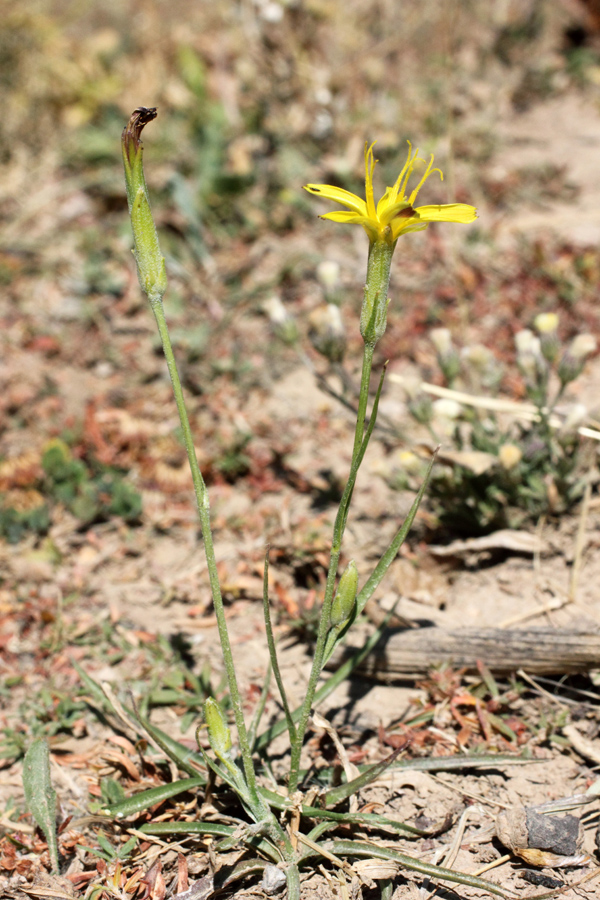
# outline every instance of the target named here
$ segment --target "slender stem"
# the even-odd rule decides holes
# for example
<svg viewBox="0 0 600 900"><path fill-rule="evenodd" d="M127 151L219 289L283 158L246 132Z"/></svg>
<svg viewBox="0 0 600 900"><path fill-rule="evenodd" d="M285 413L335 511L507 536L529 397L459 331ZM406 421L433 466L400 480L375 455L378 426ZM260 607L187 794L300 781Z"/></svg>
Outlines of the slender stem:
<svg viewBox="0 0 600 900"><path fill-rule="evenodd" d="M253 801L259 802L256 787L256 780L236 676L232 650L225 617L224 608L219 581L210 520L210 510L208 492L198 463L181 384L168 329L161 297L149 296L150 304L155 317L171 381L183 433L183 437L191 471L209 576L210 585L229 688L236 725L246 781Z"/></svg>
<svg viewBox="0 0 600 900"><path fill-rule="evenodd" d="M289 733L291 744L296 738L296 730L289 705L279 665L276 649L270 611L268 584L268 572L269 568L268 553L268 548L265 558L263 584L263 612L265 623L266 635L272 670L278 687L283 707Z"/></svg>
<svg viewBox="0 0 600 900"><path fill-rule="evenodd" d="M347 505L351 496L356 476L349 478L335 520L329 566L314 655L305 698L302 708L295 738L292 742L289 783L288 788L290 795L297 790L300 765L300 756L317 685L323 665L326 640L330 625L330 615L338 566L341 553L343 535L347 516ZM351 469L355 468L353 464L361 445L372 364L373 348L365 345L364 351L359 408L356 425L354 448Z"/></svg>
<svg viewBox="0 0 600 900"><path fill-rule="evenodd" d="M360 390L352 458L354 460L358 454L364 433L364 427L369 391L370 381L375 345L369 344L365 344L364 349L361 377Z"/></svg>
<svg viewBox="0 0 600 900"><path fill-rule="evenodd" d="M300 757L318 681L323 667L327 637L330 627L330 616L339 562L350 503L360 463L364 454L363 442L371 376L375 346L385 329L390 268L394 245L383 241L370 245L363 309L361 315L361 331L364 341L363 359L357 416L349 477L337 512L333 530L331 554L316 644L305 699L302 705L296 735L292 739L290 771L288 788L290 795L297 790L300 770Z"/></svg>

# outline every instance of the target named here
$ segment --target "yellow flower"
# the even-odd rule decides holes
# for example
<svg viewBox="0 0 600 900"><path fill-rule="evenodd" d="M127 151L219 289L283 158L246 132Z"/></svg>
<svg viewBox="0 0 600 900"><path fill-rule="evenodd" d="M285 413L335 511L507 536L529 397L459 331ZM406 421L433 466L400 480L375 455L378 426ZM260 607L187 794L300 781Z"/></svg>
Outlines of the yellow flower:
<svg viewBox="0 0 600 900"><path fill-rule="evenodd" d="M366 200L344 189L329 185L317 184L305 184L305 189L311 193L339 203L349 209L324 214L322 218L342 223L361 224L372 242L383 240L393 244L401 234L426 229L429 223L434 221L465 223L473 222L477 217L476 209L469 205L460 203L431 205L418 207L413 206L419 191L429 176L437 171L443 181L443 174L440 169L433 169L433 154L419 183L409 196L406 195L408 181L417 163L425 161L418 157L418 149L413 153L410 141L406 162L393 187L388 187L376 206L373 191L373 174L376 162L373 153L373 144L365 146L365 178Z"/></svg>

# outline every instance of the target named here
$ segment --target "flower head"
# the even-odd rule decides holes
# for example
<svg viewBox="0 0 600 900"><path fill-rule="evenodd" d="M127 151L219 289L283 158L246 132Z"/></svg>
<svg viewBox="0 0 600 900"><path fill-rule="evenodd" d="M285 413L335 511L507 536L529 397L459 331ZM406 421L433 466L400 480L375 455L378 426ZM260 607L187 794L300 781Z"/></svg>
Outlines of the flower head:
<svg viewBox="0 0 600 900"><path fill-rule="evenodd" d="M425 229L430 222L440 221L447 222L470 223L477 217L475 207L460 203L414 207L416 198L421 188L430 175L437 171L443 180L441 169L433 169L433 154L418 184L411 193L407 194L408 181L417 163L425 163L418 155L418 149L413 153L410 141L406 162L393 187L388 187L376 206L373 191L373 174L376 163L373 152L373 144L365 146L365 200L349 191L331 185L315 184L305 185L305 189L311 193L339 203L348 209L324 214L322 218L342 223L361 224L372 243L383 240L393 244L401 234Z"/></svg>

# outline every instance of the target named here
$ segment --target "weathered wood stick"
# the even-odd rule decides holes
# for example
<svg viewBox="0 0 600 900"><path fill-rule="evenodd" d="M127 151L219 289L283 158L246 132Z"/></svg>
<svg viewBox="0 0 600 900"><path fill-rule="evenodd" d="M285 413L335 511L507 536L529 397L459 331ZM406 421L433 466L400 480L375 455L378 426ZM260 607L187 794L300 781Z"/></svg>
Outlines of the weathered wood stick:
<svg viewBox="0 0 600 900"><path fill-rule="evenodd" d="M445 663L453 667L476 671L479 659L494 673L506 674L522 668L532 675L544 675L583 672L600 667L600 632L558 630L549 628L513 629L483 629L467 628L451 630L434 626L414 629L393 631L384 638L358 670L363 675L383 681L403 680L423 676L435 665ZM346 649L333 657L331 667L335 668L351 651Z"/></svg>

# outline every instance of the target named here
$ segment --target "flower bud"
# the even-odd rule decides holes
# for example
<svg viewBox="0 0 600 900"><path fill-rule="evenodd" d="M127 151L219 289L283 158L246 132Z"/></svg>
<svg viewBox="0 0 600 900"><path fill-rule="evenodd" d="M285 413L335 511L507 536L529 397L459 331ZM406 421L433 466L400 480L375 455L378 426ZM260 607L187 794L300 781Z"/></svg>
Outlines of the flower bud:
<svg viewBox="0 0 600 900"><path fill-rule="evenodd" d="M474 344L464 347L461 351L461 357L465 364L469 369L473 369L479 374L484 374L495 361L492 351L483 344Z"/></svg>
<svg viewBox="0 0 600 900"><path fill-rule="evenodd" d="M314 310L309 317L309 338L314 348L332 363L338 363L343 360L346 347L346 339L344 326L339 308L333 304L329 303Z"/></svg>
<svg viewBox="0 0 600 900"><path fill-rule="evenodd" d="M348 620L354 611L358 586L358 570L355 561L351 560L342 575L339 582L338 588L331 607L330 620L332 627L339 626Z"/></svg>
<svg viewBox="0 0 600 900"><path fill-rule="evenodd" d="M160 302L167 286L166 273L164 259L161 254L156 230L151 212L143 170L143 150L141 142L141 133L145 125L156 117L156 109L142 107L135 110L122 134L122 147L128 205L134 240L134 254L136 261L140 286L147 295L151 303Z"/></svg>
<svg viewBox="0 0 600 900"><path fill-rule="evenodd" d="M204 718L207 726L209 742L212 749L216 756L223 761L230 761L232 742L230 730L227 725L219 704L212 698L207 698L204 704Z"/></svg>

